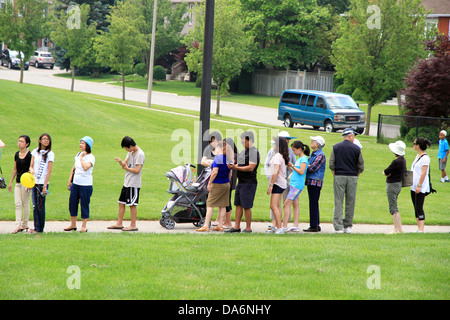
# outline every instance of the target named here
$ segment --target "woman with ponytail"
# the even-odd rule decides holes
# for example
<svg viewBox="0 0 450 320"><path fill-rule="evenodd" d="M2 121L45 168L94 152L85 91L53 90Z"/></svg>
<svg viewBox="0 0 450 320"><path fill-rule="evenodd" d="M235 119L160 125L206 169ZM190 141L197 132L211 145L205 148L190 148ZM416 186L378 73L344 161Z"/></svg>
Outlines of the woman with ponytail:
<svg viewBox="0 0 450 320"><path fill-rule="evenodd" d="M308 158L306 157L310 155L310 150L309 146L302 143L301 141L297 140L292 143L291 147L295 154L298 158L295 164L289 163L288 162L288 166L293 169L293 172L290 180L289 193L284 203L284 216L283 227L287 229L287 224L293 202L297 199L304 188L305 184L306 173L308 164ZM299 227L299 213L294 214L294 227Z"/></svg>
<svg viewBox="0 0 450 320"><path fill-rule="evenodd" d="M431 191L429 177L430 158L426 151L427 147L432 145L428 139L421 137L415 139L413 147L417 154L417 155L411 166L411 171L413 171L413 183L410 189L411 191L411 197L415 212L415 215L418 227L417 232L424 232L424 228L425 214L423 208L425 198Z"/></svg>

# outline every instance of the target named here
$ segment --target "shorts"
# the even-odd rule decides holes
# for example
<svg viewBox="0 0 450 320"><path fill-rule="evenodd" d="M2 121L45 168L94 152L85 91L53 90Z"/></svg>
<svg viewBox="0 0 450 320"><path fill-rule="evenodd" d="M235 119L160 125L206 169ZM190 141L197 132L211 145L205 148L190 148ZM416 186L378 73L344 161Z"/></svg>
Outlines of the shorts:
<svg viewBox="0 0 450 320"><path fill-rule="evenodd" d="M235 199L234 204L235 206L239 206L245 209L249 209L253 207L253 204L256 192L257 186L257 184L250 184L246 183L242 184L243 183L238 183L235 190Z"/></svg>
<svg viewBox="0 0 450 320"><path fill-rule="evenodd" d="M289 200L295 201L299 196L302 191L301 189L298 189L292 186L290 186L288 195L286 199Z"/></svg>
<svg viewBox="0 0 450 320"><path fill-rule="evenodd" d="M395 213L399 212L397 205L397 200L402 188L402 182L397 182L393 183L386 183L386 190L389 206L389 211L392 216Z"/></svg>
<svg viewBox="0 0 450 320"><path fill-rule="evenodd" d="M127 187L123 186L121 192L119 199L119 204L124 204L127 206L137 206L139 201L139 198L140 188L134 187Z"/></svg>
<svg viewBox="0 0 450 320"><path fill-rule="evenodd" d="M445 162L443 162L443 159L438 159L439 163L439 170L444 170L446 169L446 165L448 160Z"/></svg>
<svg viewBox="0 0 450 320"><path fill-rule="evenodd" d="M282 188L276 184L274 184L272 190L272 194L282 194L285 190L286 189Z"/></svg>

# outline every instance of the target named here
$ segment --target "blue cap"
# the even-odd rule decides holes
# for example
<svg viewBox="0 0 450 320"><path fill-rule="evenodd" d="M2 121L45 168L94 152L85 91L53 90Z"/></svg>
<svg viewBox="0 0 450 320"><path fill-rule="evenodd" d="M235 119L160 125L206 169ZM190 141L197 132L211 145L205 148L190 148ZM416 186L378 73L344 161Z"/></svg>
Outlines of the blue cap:
<svg viewBox="0 0 450 320"><path fill-rule="evenodd" d="M80 142L83 141L92 149L93 141L93 139L91 138L92 137L87 136L83 137L81 140L80 138Z"/></svg>

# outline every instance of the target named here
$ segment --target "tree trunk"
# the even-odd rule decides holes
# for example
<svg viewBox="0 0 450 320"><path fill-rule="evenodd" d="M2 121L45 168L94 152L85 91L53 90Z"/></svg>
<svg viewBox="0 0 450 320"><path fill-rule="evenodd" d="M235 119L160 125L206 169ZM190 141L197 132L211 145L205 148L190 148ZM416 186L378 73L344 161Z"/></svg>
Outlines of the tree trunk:
<svg viewBox="0 0 450 320"><path fill-rule="evenodd" d="M72 67L72 77L71 90L73 93L74 89L75 73L75 68L77 67L73 66Z"/></svg>
<svg viewBox="0 0 450 320"><path fill-rule="evenodd" d="M23 79L24 63L24 59L21 59L20 74L20 78L19 83L23 83Z"/></svg>
<svg viewBox="0 0 450 320"><path fill-rule="evenodd" d="M216 115L220 116L220 99L221 89L221 85L218 85L218 90L216 90Z"/></svg>
<svg viewBox="0 0 450 320"><path fill-rule="evenodd" d="M369 135L370 131L371 117L371 113L373 105L373 103L368 103L368 107L366 117L366 127L364 133L364 135Z"/></svg>
<svg viewBox="0 0 450 320"><path fill-rule="evenodd" d="M122 97L122 98L125 102L125 71L123 67L122 72L122 94L123 92Z"/></svg>
<svg viewBox="0 0 450 320"><path fill-rule="evenodd" d="M401 91L400 89L397 93L398 106L399 114L400 115L404 114L403 113L403 107L401 97Z"/></svg>

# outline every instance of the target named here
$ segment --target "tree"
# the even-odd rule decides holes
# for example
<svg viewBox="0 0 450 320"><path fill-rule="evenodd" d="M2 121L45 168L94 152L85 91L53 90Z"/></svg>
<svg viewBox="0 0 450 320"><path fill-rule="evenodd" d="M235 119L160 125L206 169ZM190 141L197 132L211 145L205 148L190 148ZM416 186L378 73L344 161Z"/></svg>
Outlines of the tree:
<svg viewBox="0 0 450 320"><path fill-rule="evenodd" d="M428 58L420 61L412 68L405 82L406 84L405 94L406 102L404 108L407 112L406 114L416 116L445 117L450 117L450 91L448 90L450 82L450 36L438 35L435 40L427 41L427 50L433 54Z"/></svg>
<svg viewBox="0 0 450 320"><path fill-rule="evenodd" d="M71 91L74 91L75 71L77 67L90 66L92 59L96 55L93 51L93 44L97 34L96 27L96 23L89 25L87 24L90 7L87 3L80 6L69 7L70 9L66 11L63 10L59 12L59 15L55 15L53 26L53 31L51 36L55 44L65 49L64 57L70 60L70 67L72 71L72 76Z"/></svg>
<svg viewBox="0 0 450 320"><path fill-rule="evenodd" d="M157 19L155 39L155 60L162 57L172 51L180 47L181 47L183 37L181 33L187 21L186 13L187 11L187 3L177 3L174 7L171 1L165 0L158 0L157 9ZM149 70L149 61L151 44L153 19L153 12L154 0L139 0L141 7L141 11L144 17L141 27L141 31L145 36L146 45L144 47L142 51L142 60L147 71Z"/></svg>
<svg viewBox="0 0 450 320"><path fill-rule="evenodd" d="M352 2L348 16L341 18L339 37L333 45L333 52L332 61L335 65L337 76L344 79L344 83L357 89L368 104L365 134L368 135L370 130L371 112L374 105L383 101L392 93L402 88L403 84L403 78L408 70L417 59L426 55L422 43L425 39L425 9L421 5L422 0L356 0Z"/></svg>
<svg viewBox="0 0 450 320"><path fill-rule="evenodd" d="M220 99L222 90L226 89L230 80L234 77L240 74L243 67L250 62L251 50L253 39L248 33L243 30L245 26L239 5L239 1L235 0L216 0L215 6L214 29L213 59L212 68L212 79L216 87L217 102L216 109L216 114L220 115ZM190 71L198 74L202 73L204 23L205 19L205 8L204 3L195 9L196 23L195 28L186 36L185 41L189 51L186 55L185 60Z"/></svg>
<svg viewBox="0 0 450 320"><path fill-rule="evenodd" d="M242 10L246 15L245 22L247 23L249 32L254 38L257 46L252 53L252 60L257 64L261 64L268 68L294 68L316 62L320 54L318 43L321 37L319 25L320 26L328 20L329 13L327 8L318 6L315 0L242 0Z"/></svg>
<svg viewBox="0 0 450 320"><path fill-rule="evenodd" d="M0 37L11 50L15 50L24 53L20 55L21 63L20 83L23 83L23 74L24 62L28 60L35 50L34 42L45 35L45 25L46 17L45 12L48 7L48 2L41 0L17 0L13 3L8 1L4 3L4 8L0 12Z"/></svg>
<svg viewBox="0 0 450 320"><path fill-rule="evenodd" d="M120 72L122 76L122 87L123 91L122 99L125 100L125 73L133 68L135 59L139 56L145 45L145 37L140 31L142 26L141 24L144 18L138 6L135 2L117 2L117 4L112 8L108 17L108 21L110 24L108 33L103 33L95 41L94 47L97 52L97 62L110 67L114 71Z"/></svg>

